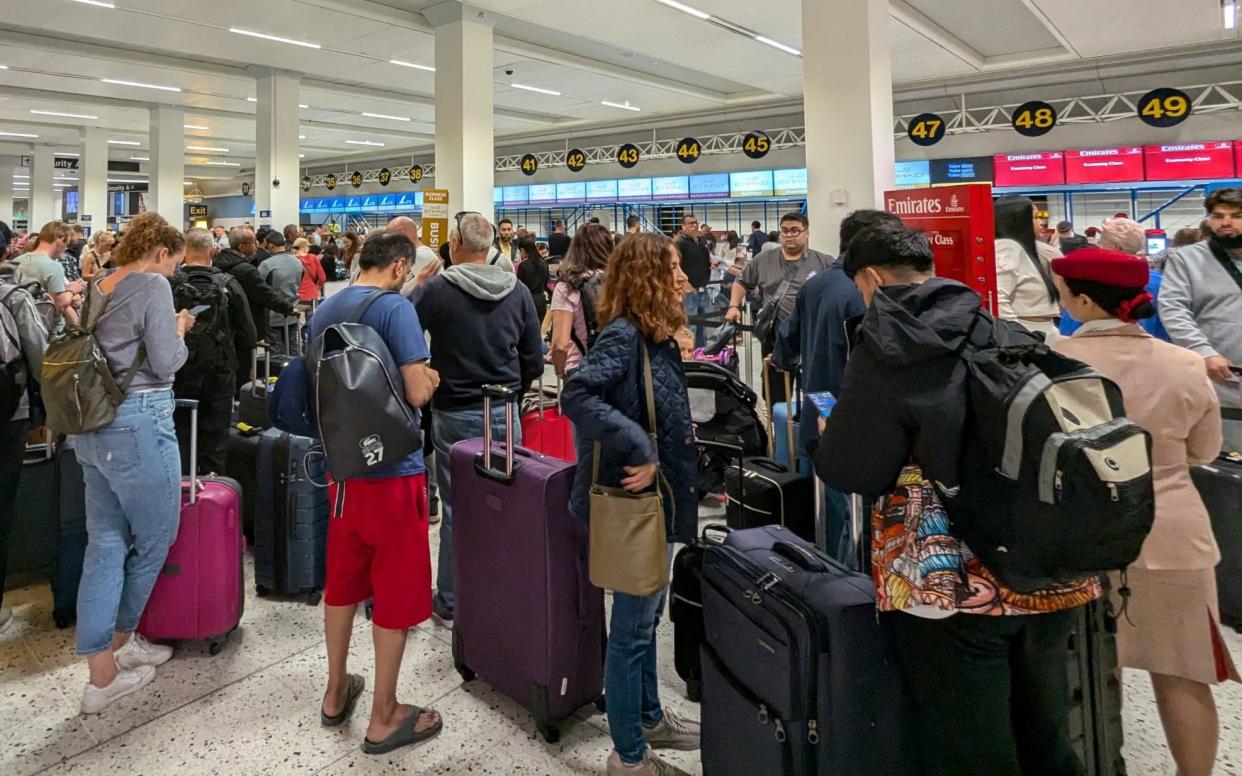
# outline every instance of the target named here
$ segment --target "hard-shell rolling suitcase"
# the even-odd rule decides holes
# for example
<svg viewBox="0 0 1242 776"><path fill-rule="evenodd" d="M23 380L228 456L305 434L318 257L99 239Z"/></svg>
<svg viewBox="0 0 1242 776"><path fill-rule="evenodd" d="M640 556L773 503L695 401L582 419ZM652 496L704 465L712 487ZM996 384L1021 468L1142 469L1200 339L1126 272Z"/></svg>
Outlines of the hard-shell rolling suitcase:
<svg viewBox="0 0 1242 776"><path fill-rule="evenodd" d="M909 774L907 698L886 622L876 617L874 587L869 577L848 570L783 527L769 526L731 533L722 546L708 548L703 570L703 597L706 639L703 655L702 744L704 774L711 776L753 776L759 774L802 776L895 776Z"/></svg>
<svg viewBox="0 0 1242 776"><path fill-rule="evenodd" d="M238 416L241 423L264 429L272 426L268 408L272 389L280 373L290 360L287 356L273 354L270 346L261 345L252 351L252 380L243 385L238 396ZM262 355L263 371L259 371L260 347Z"/></svg>
<svg viewBox="0 0 1242 776"><path fill-rule="evenodd" d="M577 456L572 423L561 414L559 399L560 392L559 385L554 396L544 391L542 378L540 378L537 393L523 402L521 421L523 447L560 460L572 463L577 460Z"/></svg>
<svg viewBox="0 0 1242 776"><path fill-rule="evenodd" d="M1115 640L1115 623L1110 619L1104 600L1098 600L1080 608L1067 645L1068 656L1067 669L1071 702L1070 713L1070 732L1071 744L1085 767L1086 776L1126 776L1126 767L1122 753L1123 733L1121 679Z"/></svg>
<svg viewBox="0 0 1242 776"><path fill-rule="evenodd" d="M559 724L582 706L599 701L603 690L604 620L603 593L589 581L587 525L571 516L568 506L575 466L512 444L509 437L517 396L511 389L485 385L484 418L490 418L492 396L506 402L506 439L502 450L492 445L490 423L485 423L485 437L458 442L451 450L453 489L455 599L453 638L454 663L464 681L480 678L533 712L538 730L549 743L559 740Z"/></svg>
<svg viewBox="0 0 1242 776"><path fill-rule="evenodd" d="M313 448L318 444L315 440L286 433L273 428L259 435L254 553L256 589L259 595L306 595L309 604L318 605L324 585L329 511L324 456Z"/></svg>
<svg viewBox="0 0 1242 776"><path fill-rule="evenodd" d="M241 509L243 532L248 541L253 544L256 514L257 510L256 505L258 490L258 461L259 437L264 429L242 423L235 423L230 429L226 451L225 475L239 483L241 490Z"/></svg>
<svg viewBox="0 0 1242 776"><path fill-rule="evenodd" d="M1208 510L1221 557L1216 569L1220 619L1223 624L1242 633L1242 461L1234 461L1228 458L1219 458L1210 465L1192 468L1192 477Z"/></svg>
<svg viewBox="0 0 1242 776"><path fill-rule="evenodd" d="M138 631L152 640L208 640L210 654L218 654L227 638L238 625L244 609L243 559L245 548L240 516L240 486L228 478L192 478L183 483L181 518L177 539L171 547L138 626ZM179 400L177 404L191 408L191 471L197 471L197 401Z"/></svg>

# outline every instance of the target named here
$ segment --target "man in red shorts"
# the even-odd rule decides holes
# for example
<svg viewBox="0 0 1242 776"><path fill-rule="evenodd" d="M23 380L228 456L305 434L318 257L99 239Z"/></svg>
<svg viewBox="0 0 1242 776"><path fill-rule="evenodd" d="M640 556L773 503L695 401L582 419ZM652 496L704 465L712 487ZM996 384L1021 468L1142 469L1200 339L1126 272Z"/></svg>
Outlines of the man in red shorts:
<svg viewBox="0 0 1242 776"><path fill-rule="evenodd" d="M339 486L346 490L342 514L329 523L325 593L325 631L330 674L321 712L323 726L338 726L348 719L365 686L364 678L345 671L357 604L373 598L372 625L376 666L373 704L363 750L377 755L436 736L443 725L437 712L397 702L396 686L408 629L431 617L431 575L425 469L421 447L402 459L340 485L330 485L329 501L335 503ZM380 334L401 374L392 376L412 407L426 406L439 382L438 374L427 366L430 355L415 309L407 299L395 293L382 295L369 306L359 321ZM312 341L331 325L350 321L365 299L377 290L400 290L415 254L415 246L402 234L381 232L369 235L359 258L361 273L355 284L325 300L310 323ZM331 407L320 407L321 414L331 412Z"/></svg>

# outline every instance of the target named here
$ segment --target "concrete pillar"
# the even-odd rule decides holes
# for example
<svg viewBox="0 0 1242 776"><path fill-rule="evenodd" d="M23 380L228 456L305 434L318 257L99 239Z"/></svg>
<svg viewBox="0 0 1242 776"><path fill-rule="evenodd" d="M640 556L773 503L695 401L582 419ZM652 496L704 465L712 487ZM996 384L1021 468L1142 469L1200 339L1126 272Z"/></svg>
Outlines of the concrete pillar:
<svg viewBox="0 0 1242 776"><path fill-rule="evenodd" d="M300 75L284 71L263 68L255 70L257 91L256 120L257 143L254 190L257 226L268 225L278 230L289 224L299 224L300 188L299 138L298 140ZM264 211L270 212L270 218L261 216Z"/></svg>
<svg viewBox="0 0 1242 776"><path fill-rule="evenodd" d="M881 206L884 191L893 187L894 172L893 105L888 3L877 0L802 0L804 79L805 144L809 183L808 212L814 234L813 245L821 250L837 253L839 223L850 211Z"/></svg>
<svg viewBox="0 0 1242 776"><path fill-rule="evenodd" d="M107 181L108 157L107 132L102 128L88 127L81 130L81 139L79 163L79 223L91 227L92 232L107 229L108 203ZM90 222L86 221L82 216L90 216Z"/></svg>
<svg viewBox="0 0 1242 776"><path fill-rule="evenodd" d="M28 231L32 234L37 233L45 223L55 220L57 209L55 199L60 195L53 187L54 169L54 152L52 147L36 145L33 150L30 172L30 195L28 203Z"/></svg>
<svg viewBox="0 0 1242 776"><path fill-rule="evenodd" d="M494 211L493 193L494 177L493 91L493 22L486 14L457 2L446 2L423 11L424 16L435 26L435 66L436 122L435 156L436 167L435 188L449 190L449 213L467 210L480 212L491 217Z"/></svg>
<svg viewBox="0 0 1242 776"><path fill-rule="evenodd" d="M20 157L13 156L0 156L0 220L12 227L14 221L13 214L14 186L13 175L17 173ZM23 168L22 174L29 174Z"/></svg>
<svg viewBox="0 0 1242 776"><path fill-rule="evenodd" d="M183 228L185 224L184 209L185 151L184 108L162 105L151 105L149 109L150 115L150 141L149 192L146 200L148 209L157 212L176 228Z"/></svg>

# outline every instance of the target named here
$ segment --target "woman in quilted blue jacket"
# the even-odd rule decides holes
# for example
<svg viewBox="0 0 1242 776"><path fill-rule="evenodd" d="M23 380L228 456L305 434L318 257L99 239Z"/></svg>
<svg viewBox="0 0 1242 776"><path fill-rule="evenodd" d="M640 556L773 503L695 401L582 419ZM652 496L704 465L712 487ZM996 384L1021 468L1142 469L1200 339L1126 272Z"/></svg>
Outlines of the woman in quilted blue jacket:
<svg viewBox="0 0 1242 776"><path fill-rule="evenodd" d="M686 282L674 244L660 235L644 234L624 239L611 256L598 311L603 328L578 369L566 383L562 395L562 409L574 424L579 463L570 508L582 520L588 520L594 444L603 443L599 483L638 493L657 487L665 488L664 504L669 541L692 541L697 524L696 457L686 383L674 334L687 321L681 299ZM665 776L675 771L651 754L650 748L695 749L699 748L699 725L660 708L657 677L656 626L665 601L666 589L645 597L614 592L605 670L608 721L615 748L607 763L608 776ZM644 351L650 357L657 430L654 444L648 427L642 361Z"/></svg>

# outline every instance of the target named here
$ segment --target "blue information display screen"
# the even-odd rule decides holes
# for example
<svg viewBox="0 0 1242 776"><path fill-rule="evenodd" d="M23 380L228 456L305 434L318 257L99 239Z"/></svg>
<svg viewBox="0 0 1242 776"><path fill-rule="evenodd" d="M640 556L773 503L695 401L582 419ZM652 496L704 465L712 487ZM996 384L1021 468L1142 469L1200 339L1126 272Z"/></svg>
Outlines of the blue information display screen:
<svg viewBox="0 0 1242 776"><path fill-rule="evenodd" d="M670 177L657 177L652 179L652 195L654 200L672 200L685 199L689 197L689 176L672 176Z"/></svg>
<svg viewBox="0 0 1242 776"><path fill-rule="evenodd" d="M586 197L586 182L573 182L571 183L563 183L557 184L557 202L561 204L579 204L585 201Z"/></svg>
<svg viewBox="0 0 1242 776"><path fill-rule="evenodd" d="M529 187L529 202L532 204L550 204L556 202L557 194L557 188L556 184L534 184Z"/></svg>
<svg viewBox="0 0 1242 776"><path fill-rule="evenodd" d="M905 161L895 163L895 188L900 189L924 187L931 185L930 165L929 161Z"/></svg>
<svg viewBox="0 0 1242 776"><path fill-rule="evenodd" d="M774 193L773 175L771 170L737 173L731 173L730 178L731 198L754 198L771 197Z"/></svg>
<svg viewBox="0 0 1242 776"><path fill-rule="evenodd" d="M795 196L802 196L808 193L808 176L806 167L773 171L773 180L774 195L778 197Z"/></svg>
<svg viewBox="0 0 1242 776"><path fill-rule="evenodd" d="M649 177L639 179L623 179L618 182L618 197L621 201L625 202L645 200L650 200L652 196L652 181Z"/></svg>
<svg viewBox="0 0 1242 776"><path fill-rule="evenodd" d="M507 186L503 188L503 204L507 206L516 205L526 205L529 201L529 186L521 185L523 186Z"/></svg>
<svg viewBox="0 0 1242 776"><path fill-rule="evenodd" d="M690 195L692 199L728 198L730 194L730 182L728 173L696 175L690 176Z"/></svg>
<svg viewBox="0 0 1242 776"><path fill-rule="evenodd" d="M616 201L618 194L618 180L595 181L587 182L586 197L588 201Z"/></svg>

